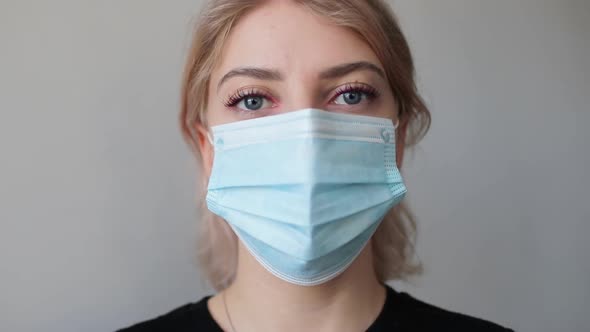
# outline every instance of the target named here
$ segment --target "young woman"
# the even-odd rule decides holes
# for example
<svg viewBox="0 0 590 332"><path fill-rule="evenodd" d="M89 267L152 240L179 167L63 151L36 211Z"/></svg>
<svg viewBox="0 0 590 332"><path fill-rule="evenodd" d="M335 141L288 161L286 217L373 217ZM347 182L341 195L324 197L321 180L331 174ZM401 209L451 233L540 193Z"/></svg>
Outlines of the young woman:
<svg viewBox="0 0 590 332"><path fill-rule="evenodd" d="M419 265L413 259L412 240L415 230L413 216L403 202L406 189L399 171L402 166L404 151L426 134L430 121L429 112L416 91L412 58L406 40L388 7L380 0L212 0L198 23L186 67L180 119L183 134L196 155L202 176L204 212L199 242L202 268L218 293L121 331L339 331L508 331L495 324L438 308L420 301L385 284L387 280L403 279L419 272Z"/></svg>

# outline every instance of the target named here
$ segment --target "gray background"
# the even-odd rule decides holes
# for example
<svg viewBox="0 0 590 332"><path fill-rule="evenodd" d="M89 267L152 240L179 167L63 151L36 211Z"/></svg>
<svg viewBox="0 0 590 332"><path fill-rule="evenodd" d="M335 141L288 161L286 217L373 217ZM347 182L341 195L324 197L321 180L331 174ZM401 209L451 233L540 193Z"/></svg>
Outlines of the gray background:
<svg viewBox="0 0 590 332"><path fill-rule="evenodd" d="M192 160L177 130L177 120L180 73L191 30L190 21L201 1L89 0L0 0L0 331L108 331L160 314L211 292L199 276L194 253L197 211L194 202L194 175ZM590 240L590 194L590 148L590 106L590 1L497 0L398 0L393 2L416 55L420 86L433 112L433 129L405 165L410 201L420 219L419 254L426 266L425 276L400 286L421 299L455 310L496 321L522 331L590 331Z"/></svg>

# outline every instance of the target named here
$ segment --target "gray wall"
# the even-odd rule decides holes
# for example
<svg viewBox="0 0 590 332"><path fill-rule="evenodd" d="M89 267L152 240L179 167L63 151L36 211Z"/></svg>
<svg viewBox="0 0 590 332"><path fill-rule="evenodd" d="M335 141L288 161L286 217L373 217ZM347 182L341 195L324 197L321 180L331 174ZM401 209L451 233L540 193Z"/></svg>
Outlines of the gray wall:
<svg viewBox="0 0 590 332"><path fill-rule="evenodd" d="M192 160L177 130L179 77L190 32L190 21L200 1L148 1L0 0L0 331L107 331L154 316L209 293L194 262L195 208L193 203L194 179ZM405 165L410 199L420 220L419 254L426 266L425 275L409 284L398 285L424 300L458 311L490 319L523 331L590 331L590 241L584 240L590 233L590 176L586 173L590 166L590 131L585 128L590 122L590 2L582 0L498 0L395 0L397 11L414 50L422 90L433 112L433 129Z"/></svg>

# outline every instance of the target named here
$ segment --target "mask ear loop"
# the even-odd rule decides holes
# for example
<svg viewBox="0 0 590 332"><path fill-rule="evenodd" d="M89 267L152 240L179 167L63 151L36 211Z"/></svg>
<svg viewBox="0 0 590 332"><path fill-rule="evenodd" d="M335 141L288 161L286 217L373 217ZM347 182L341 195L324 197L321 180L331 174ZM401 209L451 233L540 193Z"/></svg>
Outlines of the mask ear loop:
<svg viewBox="0 0 590 332"><path fill-rule="evenodd" d="M211 135L211 132L207 132L207 136L208 140L212 146L214 145L212 133Z"/></svg>
<svg viewBox="0 0 590 332"><path fill-rule="evenodd" d="M395 129L396 131L399 126L399 121L400 123L399 119L393 123L394 127L394 131Z"/></svg>

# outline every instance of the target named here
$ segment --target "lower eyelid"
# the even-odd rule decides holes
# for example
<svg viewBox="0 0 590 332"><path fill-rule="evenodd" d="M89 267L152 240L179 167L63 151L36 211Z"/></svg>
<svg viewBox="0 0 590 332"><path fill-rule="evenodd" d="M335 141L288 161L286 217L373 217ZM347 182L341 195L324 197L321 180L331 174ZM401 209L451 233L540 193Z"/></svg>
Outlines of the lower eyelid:
<svg viewBox="0 0 590 332"><path fill-rule="evenodd" d="M368 103L373 101L379 97L379 94L377 93L363 92L362 91L360 92L364 95L364 99L362 99ZM350 92L352 91L346 91L348 92L343 92L339 94L332 98L330 102L332 103L346 93ZM348 105L351 106L355 106L353 105Z"/></svg>
<svg viewBox="0 0 590 332"><path fill-rule="evenodd" d="M247 113L251 114L255 113L259 113L265 110L274 108L276 103L271 99L273 98L263 96L258 94L251 94L251 95L243 97L232 106L226 106L227 108L240 113ZM239 107L239 106L246 98L256 96L261 97L265 99L265 102L270 104L270 106L263 107L257 110L250 110Z"/></svg>

